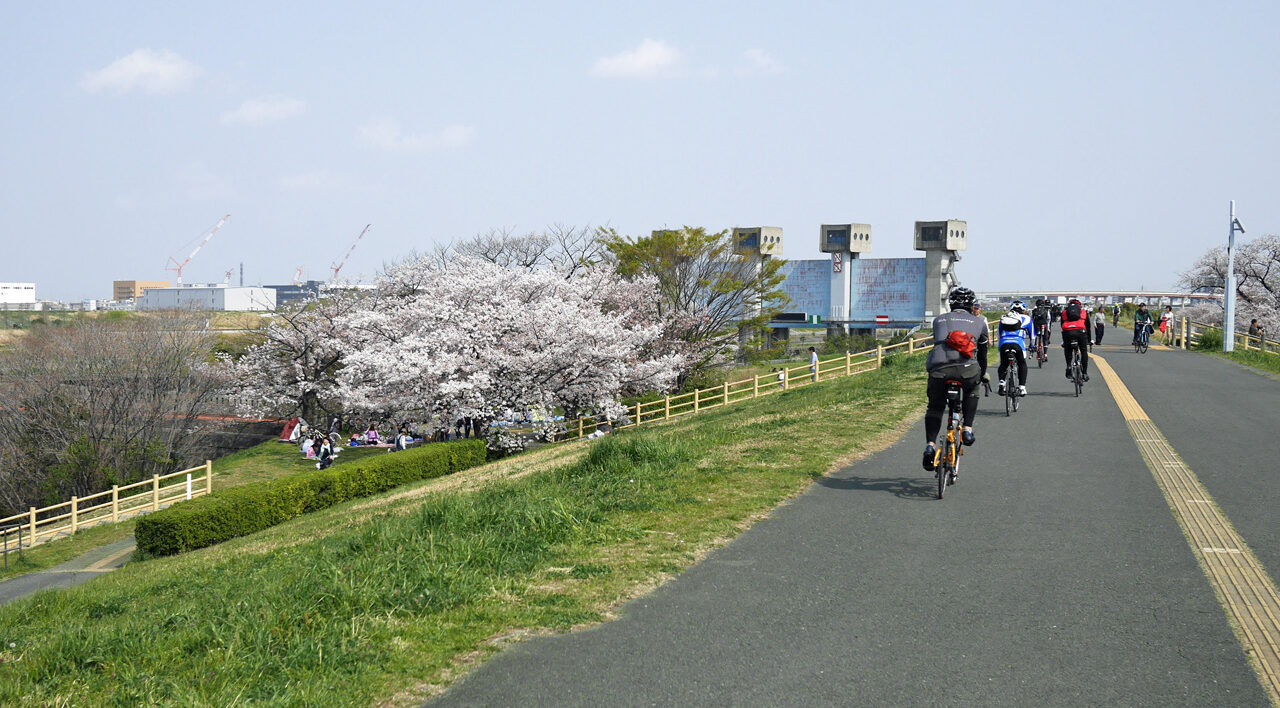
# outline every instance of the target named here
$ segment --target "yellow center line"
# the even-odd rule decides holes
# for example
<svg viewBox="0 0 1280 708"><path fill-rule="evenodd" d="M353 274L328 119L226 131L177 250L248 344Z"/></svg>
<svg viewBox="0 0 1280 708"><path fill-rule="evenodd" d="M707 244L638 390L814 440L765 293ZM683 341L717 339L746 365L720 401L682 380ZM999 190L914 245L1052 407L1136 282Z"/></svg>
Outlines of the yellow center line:
<svg viewBox="0 0 1280 708"><path fill-rule="evenodd" d="M1093 356L1094 365L1102 374L1148 467L1159 485L1199 564L1213 588L1246 655L1273 705L1280 706L1280 592L1255 555L1215 503L1192 470L1185 464L1135 399L1116 373L1101 356Z"/></svg>
<svg viewBox="0 0 1280 708"><path fill-rule="evenodd" d="M102 559L87 567L85 570L96 571L106 569L106 566L119 559L133 552L136 547L130 547Z"/></svg>

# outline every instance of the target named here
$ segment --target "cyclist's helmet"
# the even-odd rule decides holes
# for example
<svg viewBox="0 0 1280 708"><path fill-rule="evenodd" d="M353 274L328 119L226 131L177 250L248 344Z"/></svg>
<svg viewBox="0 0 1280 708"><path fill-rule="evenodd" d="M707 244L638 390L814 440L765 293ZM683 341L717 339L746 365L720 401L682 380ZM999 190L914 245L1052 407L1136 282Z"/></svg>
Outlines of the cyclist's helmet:
<svg viewBox="0 0 1280 708"><path fill-rule="evenodd" d="M1020 300L1015 300L1011 305L1009 311L1012 312L1016 312L1020 314L1025 314L1026 309L1024 303Z"/></svg>
<svg viewBox="0 0 1280 708"><path fill-rule="evenodd" d="M975 294L971 289L964 287L957 287L950 292L949 299L950 306L953 310L960 309L968 311L972 313L976 298Z"/></svg>
<svg viewBox="0 0 1280 708"><path fill-rule="evenodd" d="M1071 298L1068 302L1068 304L1083 305L1083 304L1079 299L1075 298Z"/></svg>

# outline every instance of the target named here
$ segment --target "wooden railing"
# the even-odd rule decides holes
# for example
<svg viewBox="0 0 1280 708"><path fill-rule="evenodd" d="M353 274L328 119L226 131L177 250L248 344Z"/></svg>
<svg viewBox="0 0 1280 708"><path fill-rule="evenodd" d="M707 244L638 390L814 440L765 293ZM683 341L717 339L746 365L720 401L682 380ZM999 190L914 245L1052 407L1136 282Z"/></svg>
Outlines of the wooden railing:
<svg viewBox="0 0 1280 708"><path fill-rule="evenodd" d="M565 441L587 437L607 421L613 429L630 428L686 416L835 378L858 375L881 368L887 355L896 354L900 350L910 354L932 346L932 332L924 335L917 335L897 344L887 346L879 345L874 349L818 361L816 366L806 363L772 372L660 399L627 406L627 419L621 422L591 415L566 422Z"/></svg>
<svg viewBox="0 0 1280 708"><path fill-rule="evenodd" d="M1266 353L1280 355L1280 342L1262 337L1253 336L1236 331L1235 336L1235 342L1237 346L1247 350L1260 351ZM1180 340L1181 348L1187 349L1189 344L1198 344L1202 333L1207 330L1223 332L1223 326L1195 322L1183 317Z"/></svg>
<svg viewBox="0 0 1280 708"><path fill-rule="evenodd" d="M212 490L211 462L207 460L204 465L164 475L154 475L151 479L124 486L115 485L109 490L83 497L73 497L70 501L43 508L32 507L27 512L0 519L0 541L6 542L9 548L16 549L19 527L22 533L21 545L28 547L99 524L114 522L140 514L158 510L173 503L209 494Z"/></svg>

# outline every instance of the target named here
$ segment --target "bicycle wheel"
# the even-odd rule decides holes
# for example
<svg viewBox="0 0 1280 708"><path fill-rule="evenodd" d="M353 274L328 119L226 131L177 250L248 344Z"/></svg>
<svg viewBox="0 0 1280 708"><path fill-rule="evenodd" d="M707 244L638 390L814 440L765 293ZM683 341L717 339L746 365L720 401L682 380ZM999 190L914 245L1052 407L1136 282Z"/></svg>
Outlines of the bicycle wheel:
<svg viewBox="0 0 1280 708"><path fill-rule="evenodd" d="M950 465L949 461L951 454L951 441L944 442L942 460L944 461L936 466L937 498L940 500L944 498L945 490L950 474Z"/></svg>
<svg viewBox="0 0 1280 708"><path fill-rule="evenodd" d="M1082 389L1082 375L1078 357L1073 361L1072 370L1072 376L1075 394L1076 397L1080 396Z"/></svg>
<svg viewBox="0 0 1280 708"><path fill-rule="evenodd" d="M1013 387L1013 383L1016 379L1011 376L1007 376L1003 383L1005 388L1005 397L1006 416L1010 416L1012 411L1014 408L1014 391L1017 390Z"/></svg>
<svg viewBox="0 0 1280 708"><path fill-rule="evenodd" d="M1021 394L1015 394L1012 398L1012 407L1014 412L1019 410Z"/></svg>

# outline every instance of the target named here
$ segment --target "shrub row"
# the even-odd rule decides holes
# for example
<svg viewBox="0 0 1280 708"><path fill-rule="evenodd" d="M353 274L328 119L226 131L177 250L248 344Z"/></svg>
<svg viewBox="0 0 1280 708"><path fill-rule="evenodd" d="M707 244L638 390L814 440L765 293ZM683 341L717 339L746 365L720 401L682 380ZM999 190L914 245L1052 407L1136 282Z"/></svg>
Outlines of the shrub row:
<svg viewBox="0 0 1280 708"><path fill-rule="evenodd" d="M438 477L481 464L486 458L485 443L479 439L429 444L421 447L321 470L303 472L273 480L216 491L211 495L180 503L140 518L137 523L135 533L138 549L153 555L171 555L208 546L265 529L303 515L352 499L372 495L410 482Z"/></svg>

